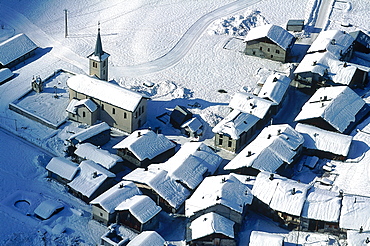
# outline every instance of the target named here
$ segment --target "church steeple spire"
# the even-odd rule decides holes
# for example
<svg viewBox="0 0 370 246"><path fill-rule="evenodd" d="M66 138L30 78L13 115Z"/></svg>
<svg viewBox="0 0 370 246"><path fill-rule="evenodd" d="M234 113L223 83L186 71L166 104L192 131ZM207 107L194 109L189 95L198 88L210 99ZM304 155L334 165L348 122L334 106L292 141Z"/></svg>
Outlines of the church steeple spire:
<svg viewBox="0 0 370 246"><path fill-rule="evenodd" d="M100 21L98 24L98 32L95 48L94 55L99 57L100 59L101 57L104 53L103 48L102 50L102 45L100 33Z"/></svg>

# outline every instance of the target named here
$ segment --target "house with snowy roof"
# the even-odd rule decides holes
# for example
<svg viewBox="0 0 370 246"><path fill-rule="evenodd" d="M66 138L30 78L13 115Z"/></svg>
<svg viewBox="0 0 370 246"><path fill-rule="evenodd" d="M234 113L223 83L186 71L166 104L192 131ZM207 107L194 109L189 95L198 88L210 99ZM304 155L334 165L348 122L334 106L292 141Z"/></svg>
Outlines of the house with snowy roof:
<svg viewBox="0 0 370 246"><path fill-rule="evenodd" d="M176 144L168 139L163 134L159 134L149 129L145 129L141 130L137 130L132 133L112 148L117 150L117 155L121 157L129 163L125 164L132 168L141 167L146 167L152 163L159 163L164 161L175 154L175 150Z"/></svg>
<svg viewBox="0 0 370 246"><path fill-rule="evenodd" d="M287 62L290 51L293 45L295 40L294 36L280 26L268 24L268 25L259 26L254 28L250 30L246 36L245 40L246 44L245 54L259 57L281 62Z"/></svg>
<svg viewBox="0 0 370 246"><path fill-rule="evenodd" d="M349 133L359 121L363 119L369 113L369 108L363 99L347 86L337 86L335 87L323 87L317 90L313 95L303 106L299 114L296 116L295 121L297 122L316 126L322 129L342 133Z"/></svg>
<svg viewBox="0 0 370 246"><path fill-rule="evenodd" d="M101 146L109 142L110 138L110 126L106 123L105 122L101 122L101 123L91 126L81 131L70 136L67 140L67 141L71 146L75 147L79 144L88 143L90 143L97 146Z"/></svg>
<svg viewBox="0 0 370 246"><path fill-rule="evenodd" d="M274 73L267 77L267 78L258 94L258 97L272 101L275 104L280 106L281 107L283 101L287 93L289 86L291 82L291 79L285 75L277 73Z"/></svg>
<svg viewBox="0 0 370 246"><path fill-rule="evenodd" d="M106 150L104 150L90 143L89 143L78 144L74 154L77 162L81 162L85 160L91 160L100 165L108 170L114 171L118 171L122 169L121 165L123 161L122 158L114 154L113 154Z"/></svg>
<svg viewBox="0 0 370 246"><path fill-rule="evenodd" d="M185 122L180 126L182 134L186 135L188 137L193 138L197 138L199 141L200 136L204 135L203 134L203 125L201 121L198 118L194 117Z"/></svg>
<svg viewBox="0 0 370 246"><path fill-rule="evenodd" d="M347 157L350 149L353 137L348 135L343 134L325 130L319 128L311 125L304 124L298 123L295 128L298 132L302 134L304 138L303 148L305 154L312 156L316 156L320 158L323 158L336 160L340 160L344 161Z"/></svg>
<svg viewBox="0 0 370 246"><path fill-rule="evenodd" d="M115 174L109 171L100 165L90 160L86 160L81 162L79 166L80 170L79 171L72 181L67 184L69 188L69 192L70 192L75 196L88 203L112 186L113 180L116 176Z"/></svg>
<svg viewBox="0 0 370 246"><path fill-rule="evenodd" d="M342 199L343 195L340 193L317 188L315 187L311 187L308 192L301 214L301 230L315 231L322 232L339 232L339 220L342 203Z"/></svg>
<svg viewBox="0 0 370 246"><path fill-rule="evenodd" d="M90 203L92 210L92 218L106 225L108 225L112 223L116 223L116 219L117 215L116 210L115 210L120 203L136 195L140 195L142 194L138 187L132 182L128 181L122 181L110 188L94 199Z"/></svg>
<svg viewBox="0 0 370 246"><path fill-rule="evenodd" d="M166 170L152 169L137 168L122 178L124 180L131 181L135 183L143 193L153 199L164 211L172 213L180 212L183 210L185 201L190 195L190 191L181 184L169 176Z"/></svg>
<svg viewBox="0 0 370 246"><path fill-rule="evenodd" d="M201 216L190 222L187 228L186 237L187 245L195 246L210 245L219 245L236 246L236 231L235 224L232 220L228 219L223 216L213 212L211 212Z"/></svg>
<svg viewBox="0 0 370 246"><path fill-rule="evenodd" d="M283 246L284 244L284 236L278 234L265 232L261 231L252 231L250 237L250 241L249 246L258 246L262 245L277 246Z"/></svg>
<svg viewBox="0 0 370 246"><path fill-rule="evenodd" d="M228 175L214 176L206 177L192 195L192 196L185 201L185 215L191 219L189 220L194 220L202 215L213 212L223 216L226 218L231 220L240 225L242 222L247 210L247 206L251 204L253 199L253 196L251 191L246 184L241 182L233 173Z"/></svg>
<svg viewBox="0 0 370 246"><path fill-rule="evenodd" d="M243 92L238 92L233 97L228 106L233 110L228 115L215 126L212 130L215 134L215 146L234 152L238 152L243 147L252 139L258 129L262 128L270 119L274 113L276 113L278 105L269 100L261 98L252 94Z"/></svg>
<svg viewBox="0 0 370 246"><path fill-rule="evenodd" d="M136 195L120 203L115 209L117 213L117 223L125 226L135 231L140 232L152 230L157 230L159 223L159 214L162 208L155 203L152 199L145 195Z"/></svg>
<svg viewBox="0 0 370 246"><path fill-rule="evenodd" d="M139 128L146 122L147 101L149 98L138 93L108 82L84 75L76 75L68 79L67 83L69 90L70 102L66 109L71 120L92 125L98 120L105 122L111 126L130 133Z"/></svg>
<svg viewBox="0 0 370 246"><path fill-rule="evenodd" d="M53 157L49 162L46 167L46 169L48 172L48 178L52 178L61 183L65 185L69 182L72 181L75 176L79 170L79 166L75 163L69 160L62 157Z"/></svg>
<svg viewBox="0 0 370 246"><path fill-rule="evenodd" d="M172 179L181 184L185 187L190 190L194 190L203 180L206 176L213 175L216 171L221 163L223 159L216 153L210 148L202 142L186 142L181 148L175 155L165 162L161 164L153 164L148 167L148 169L161 170L165 170Z"/></svg>
<svg viewBox="0 0 370 246"><path fill-rule="evenodd" d="M234 158L224 167L225 170L229 170L236 173L255 175L261 171L276 172L280 169L284 170L286 168L297 160L300 154L304 140L303 136L293 128L287 124L283 124L279 125L271 125L263 129L259 135L249 144Z"/></svg>
<svg viewBox="0 0 370 246"><path fill-rule="evenodd" d="M177 105L173 110L170 115L170 122L174 128L180 129L182 124L189 120L193 117L193 115L186 107L179 105Z"/></svg>
<svg viewBox="0 0 370 246"><path fill-rule="evenodd" d="M370 198L361 196L351 195L344 195L343 197L341 211L339 221L339 227L343 230L353 230L362 232L363 231L370 231L370 218L369 214L370 208Z"/></svg>
<svg viewBox="0 0 370 246"><path fill-rule="evenodd" d="M0 68L11 68L23 61L29 58L35 54L35 51L38 47L29 37L22 33L20 33L0 43Z"/></svg>
<svg viewBox="0 0 370 246"><path fill-rule="evenodd" d="M143 231L128 243L127 246L143 246L147 245L154 246L162 246L166 245L165 242L165 241L157 232L153 231Z"/></svg>
<svg viewBox="0 0 370 246"><path fill-rule="evenodd" d="M370 53L370 36L360 30L358 30L356 31L348 33L354 38L353 49L356 52L366 53L366 54Z"/></svg>
<svg viewBox="0 0 370 246"><path fill-rule="evenodd" d="M260 172L257 176L252 192L255 197L253 201L252 206L255 210L273 218L275 220L285 224L290 228L294 228L300 225L301 216L301 212L303 208L310 185L301 183L297 181L289 179L279 175L268 172Z"/></svg>

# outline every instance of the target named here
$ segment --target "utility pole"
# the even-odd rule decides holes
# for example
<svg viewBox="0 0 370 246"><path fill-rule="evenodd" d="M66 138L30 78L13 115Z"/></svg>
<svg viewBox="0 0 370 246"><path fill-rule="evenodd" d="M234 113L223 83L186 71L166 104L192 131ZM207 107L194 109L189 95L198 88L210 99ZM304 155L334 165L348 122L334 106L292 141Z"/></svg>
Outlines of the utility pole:
<svg viewBox="0 0 370 246"><path fill-rule="evenodd" d="M65 38L67 38L68 34L67 19L67 9L64 9L65 15Z"/></svg>

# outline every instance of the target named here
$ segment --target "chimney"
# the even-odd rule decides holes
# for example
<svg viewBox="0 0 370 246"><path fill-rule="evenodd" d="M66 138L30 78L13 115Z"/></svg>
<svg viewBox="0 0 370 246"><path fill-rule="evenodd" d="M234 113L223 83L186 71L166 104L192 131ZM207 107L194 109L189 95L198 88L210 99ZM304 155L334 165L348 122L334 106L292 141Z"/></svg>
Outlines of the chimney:
<svg viewBox="0 0 370 246"><path fill-rule="evenodd" d="M225 183L226 182L226 178L224 178L226 177L222 178L222 183Z"/></svg>
<svg viewBox="0 0 370 246"><path fill-rule="evenodd" d="M95 178L98 176L96 171L95 170L92 174L92 177Z"/></svg>
<svg viewBox="0 0 370 246"><path fill-rule="evenodd" d="M267 139L270 139L271 138L271 134L268 134Z"/></svg>
<svg viewBox="0 0 370 246"><path fill-rule="evenodd" d="M343 190L339 190L339 197L343 197Z"/></svg>
<svg viewBox="0 0 370 246"><path fill-rule="evenodd" d="M278 129L277 131L277 135L280 135L281 133L281 129Z"/></svg>
<svg viewBox="0 0 370 246"><path fill-rule="evenodd" d="M331 42L332 45L335 45L336 44L336 40L334 39L332 39Z"/></svg>
<svg viewBox="0 0 370 246"><path fill-rule="evenodd" d="M248 150L247 155L246 157L250 157L252 154L250 150L249 152Z"/></svg>
<svg viewBox="0 0 370 246"><path fill-rule="evenodd" d="M270 174L269 180L271 180L271 182L274 178L274 174Z"/></svg>
<svg viewBox="0 0 370 246"><path fill-rule="evenodd" d="M296 189L293 187L291 191L291 194L294 195L296 194Z"/></svg>
<svg viewBox="0 0 370 246"><path fill-rule="evenodd" d="M274 76L273 82L277 82L279 80L275 77Z"/></svg>
<svg viewBox="0 0 370 246"><path fill-rule="evenodd" d="M317 61L313 61L312 67L313 66L317 65Z"/></svg>
<svg viewBox="0 0 370 246"><path fill-rule="evenodd" d="M216 198L217 201L221 199L218 195Z"/></svg>
<svg viewBox="0 0 370 246"><path fill-rule="evenodd" d="M366 244L370 243L370 240L368 236L365 241Z"/></svg>
<svg viewBox="0 0 370 246"><path fill-rule="evenodd" d="M138 131L138 137L137 135L138 138L141 137L141 133L142 132Z"/></svg>
<svg viewBox="0 0 370 246"><path fill-rule="evenodd" d="M347 67L348 66L347 62L344 62L343 67Z"/></svg>
<svg viewBox="0 0 370 246"><path fill-rule="evenodd" d="M122 182L119 186L120 189L124 187L124 184Z"/></svg>

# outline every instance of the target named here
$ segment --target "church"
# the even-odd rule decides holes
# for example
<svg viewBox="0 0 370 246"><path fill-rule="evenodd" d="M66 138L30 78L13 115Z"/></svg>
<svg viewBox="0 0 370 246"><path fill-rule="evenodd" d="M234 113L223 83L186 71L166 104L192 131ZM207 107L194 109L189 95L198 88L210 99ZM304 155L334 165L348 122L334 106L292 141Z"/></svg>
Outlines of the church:
<svg viewBox="0 0 370 246"><path fill-rule="evenodd" d="M130 133L140 128L147 121L147 101L149 98L141 94L108 82L108 59L110 55L103 51L101 37L99 28L94 52L87 57L89 60L89 76L85 75L77 75L68 79L67 83L69 91L69 97L70 101L66 109L69 119L85 124L92 125L99 121L105 122L109 125L124 131Z"/></svg>

